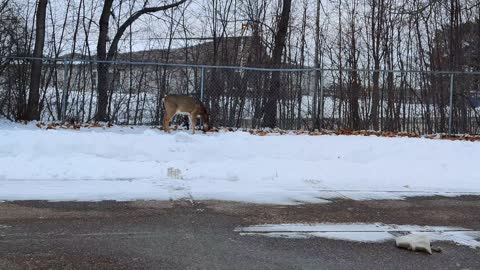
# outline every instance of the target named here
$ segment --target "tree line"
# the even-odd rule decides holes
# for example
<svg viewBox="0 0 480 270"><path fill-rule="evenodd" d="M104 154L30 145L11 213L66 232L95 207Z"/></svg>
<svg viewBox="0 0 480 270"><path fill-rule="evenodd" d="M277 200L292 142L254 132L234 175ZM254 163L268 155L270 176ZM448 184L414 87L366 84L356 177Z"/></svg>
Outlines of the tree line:
<svg viewBox="0 0 480 270"><path fill-rule="evenodd" d="M203 82L205 90L205 99L218 124L240 126L247 106L253 107L250 124L258 127L367 129L430 133L447 131L451 114L454 131L478 133L479 121L476 101L480 88L480 56L480 2L472 0L296 0L179 0L175 1L103 0L47 0L29 1L0 0L0 75L2 82L0 97L0 113L5 117L17 120L40 120L43 112L48 109L47 93L52 81L57 80L60 66L47 64L39 58L85 58L98 60L86 69L96 82L91 98L95 97L92 120L111 122L114 118L114 78L119 66L110 61L131 59L147 61L153 56L148 51L161 50L163 62L270 68L320 68L303 72L254 71L236 72L226 69L208 69L201 82L202 71L184 72L192 75L194 92L198 93ZM153 103L158 105L162 96L175 84L171 69L163 67L154 72L158 87ZM208 43L208 58L194 57L198 50L183 50L184 61L174 54L178 48L196 48ZM143 78L129 75L129 98L141 96L135 89ZM69 64L68 82L62 82L62 89L74 89L74 66ZM26 56L35 58L19 66L11 56ZM455 71L453 81L448 73L432 73L432 71ZM152 118L155 123L162 117L158 109ZM51 102L62 103L60 93ZM56 106L56 115L61 115L60 106ZM143 51L143 58L134 57ZM451 88L454 92L450 106ZM321 69L334 69L324 73Z"/></svg>

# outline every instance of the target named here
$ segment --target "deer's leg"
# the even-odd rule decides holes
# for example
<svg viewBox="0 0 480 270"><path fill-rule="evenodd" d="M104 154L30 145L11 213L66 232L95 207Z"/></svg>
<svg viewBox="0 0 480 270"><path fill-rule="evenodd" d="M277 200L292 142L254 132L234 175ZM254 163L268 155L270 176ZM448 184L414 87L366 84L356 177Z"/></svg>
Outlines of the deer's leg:
<svg viewBox="0 0 480 270"><path fill-rule="evenodd" d="M192 114L189 115L189 116L191 124L192 130L192 135L195 134L196 120L196 115Z"/></svg>
<svg viewBox="0 0 480 270"><path fill-rule="evenodd" d="M170 133L170 129L169 126L171 119L173 116L173 115L167 112L164 117L163 124L164 131L168 132L169 133Z"/></svg>
<svg viewBox="0 0 480 270"><path fill-rule="evenodd" d="M188 115L187 119L188 118L187 122L184 116L183 119L183 124L186 126L187 130L190 128L190 121L191 123L190 118Z"/></svg>

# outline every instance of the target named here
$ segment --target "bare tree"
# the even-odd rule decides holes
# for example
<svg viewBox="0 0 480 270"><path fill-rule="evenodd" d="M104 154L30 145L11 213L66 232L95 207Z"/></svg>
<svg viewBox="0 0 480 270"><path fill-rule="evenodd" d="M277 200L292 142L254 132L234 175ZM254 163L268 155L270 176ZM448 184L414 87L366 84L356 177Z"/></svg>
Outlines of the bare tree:
<svg viewBox="0 0 480 270"><path fill-rule="evenodd" d="M282 61L282 57L285 46L285 40L287 35L289 23L291 7L292 0L283 0L281 15L279 17L277 31L275 34L274 45L272 53L271 67L279 67ZM267 94L267 100L265 104L264 122L264 126L272 128L276 127L277 123L277 95L281 87L280 74L281 73L274 71L271 76L270 88Z"/></svg>
<svg viewBox="0 0 480 270"><path fill-rule="evenodd" d="M42 67L42 60L38 58L43 58L43 52L45 37L45 29L46 9L48 0L39 0L38 2L36 14L36 25L35 46L33 54L33 57L37 58L33 60L30 81L30 89L27 108L26 107L25 120L39 120L40 112L39 113L40 86Z"/></svg>
<svg viewBox="0 0 480 270"><path fill-rule="evenodd" d="M371 121L374 130L379 130L379 108L380 88L379 84L380 80L380 65L383 55L381 51L381 39L384 34L384 28L385 0L372 0L368 3L370 3L371 14L370 17L371 31L370 33L371 51L374 64L373 69L373 81L371 113Z"/></svg>
<svg viewBox="0 0 480 270"><path fill-rule="evenodd" d="M361 87L358 73L357 71L358 67L358 63L359 53L357 47L357 25L356 27L357 19L357 12L358 0L353 0L351 3L351 7L349 10L349 44L350 46L348 56L348 64L352 70L349 77L349 86L350 88L348 93L349 99L349 108L350 114L349 116L350 128L354 130L358 130L361 126L359 114L359 99L360 87Z"/></svg>
<svg viewBox="0 0 480 270"><path fill-rule="evenodd" d="M321 60L320 56L321 52L321 41L320 37L321 33L320 23L321 5L321 0L317 0L316 3L315 28L314 37L315 37L314 60L314 67L318 69L321 67ZM323 100L318 100L320 77L320 73L317 69L315 72L314 85L314 92L312 105L313 107L312 113L313 119L313 128L316 129L322 128L323 126L319 121L319 114L320 114L319 110L323 110Z"/></svg>
<svg viewBox="0 0 480 270"><path fill-rule="evenodd" d="M99 23L99 34L97 46L97 60L99 60L97 65L98 83L97 92L98 90L97 110L95 118L98 121L109 121L109 116L107 115L108 99L108 92L109 88L108 79L108 72L110 65L109 61L113 60L117 52L119 43L124 33L128 28L131 25L144 14L151 14L156 12L173 8L182 4L188 0L181 0L172 4L155 7L145 7L133 13L119 28L111 41L111 44L107 51L109 21L111 14L112 5L115 0L105 0ZM144 3L147 4L148 0Z"/></svg>

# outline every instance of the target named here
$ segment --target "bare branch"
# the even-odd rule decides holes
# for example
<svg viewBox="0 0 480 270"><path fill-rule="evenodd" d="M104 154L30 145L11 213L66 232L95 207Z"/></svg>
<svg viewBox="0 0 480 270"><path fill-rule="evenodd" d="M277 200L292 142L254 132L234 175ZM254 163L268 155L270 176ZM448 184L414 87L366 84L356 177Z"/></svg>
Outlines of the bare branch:
<svg viewBox="0 0 480 270"><path fill-rule="evenodd" d="M172 4L156 7L147 7L133 13L119 28L113 39L109 50L107 56L107 60L112 60L118 48L118 44L127 28L141 16L145 14L154 13L159 11L166 10L176 7L186 2L188 0L181 0Z"/></svg>

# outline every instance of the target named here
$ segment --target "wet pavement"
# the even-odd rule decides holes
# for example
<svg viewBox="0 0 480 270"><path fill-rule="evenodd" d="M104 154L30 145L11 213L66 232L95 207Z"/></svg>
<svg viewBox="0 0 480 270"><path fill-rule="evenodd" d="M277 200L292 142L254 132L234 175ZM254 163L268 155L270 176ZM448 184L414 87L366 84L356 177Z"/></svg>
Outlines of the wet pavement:
<svg viewBox="0 0 480 270"><path fill-rule="evenodd" d="M233 230L237 227L263 223L370 222L464 227L469 229L480 230L480 197L465 196L453 198L435 197L415 198L393 201L361 201L341 200L326 204L289 206L259 205L215 201L193 202L184 201L80 202L17 201L0 203L0 269L411 269L480 269L480 250L445 242L435 242L443 251L432 255L399 249L390 241L383 243L362 243L318 238L302 239L269 238L257 236L241 236Z"/></svg>

